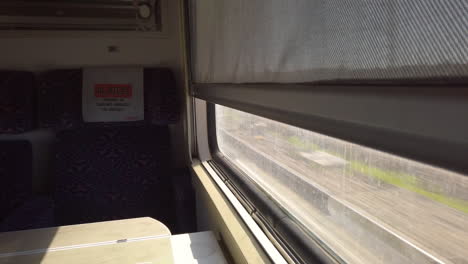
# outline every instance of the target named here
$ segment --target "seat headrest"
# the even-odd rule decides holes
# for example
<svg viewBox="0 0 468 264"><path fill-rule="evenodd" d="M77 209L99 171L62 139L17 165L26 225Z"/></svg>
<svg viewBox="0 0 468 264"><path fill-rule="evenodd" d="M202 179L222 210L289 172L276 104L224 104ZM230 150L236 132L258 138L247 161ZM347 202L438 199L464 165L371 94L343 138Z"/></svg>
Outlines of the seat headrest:
<svg viewBox="0 0 468 264"><path fill-rule="evenodd" d="M0 71L0 133L9 133L9 134L26 132L32 130L34 126L34 102L35 98L34 81L34 76L32 72L14 71Z"/></svg>
<svg viewBox="0 0 468 264"><path fill-rule="evenodd" d="M85 123L83 119L82 108L83 82L83 69L67 69L47 71L39 75L38 79L39 99L39 126L42 128L52 128L58 130L71 129L86 126L135 126L147 124L162 125L172 124L178 122L180 117L180 105L178 100L175 80L171 70L164 68L144 68L143 73L144 107L144 121L120 122L109 122Z"/></svg>

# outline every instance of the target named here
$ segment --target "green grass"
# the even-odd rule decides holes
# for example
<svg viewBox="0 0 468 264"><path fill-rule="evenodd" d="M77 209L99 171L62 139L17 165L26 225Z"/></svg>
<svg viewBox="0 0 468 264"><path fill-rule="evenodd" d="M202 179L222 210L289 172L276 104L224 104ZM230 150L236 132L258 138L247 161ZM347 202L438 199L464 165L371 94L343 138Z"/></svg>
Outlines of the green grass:
<svg viewBox="0 0 468 264"><path fill-rule="evenodd" d="M468 202L464 200L459 199L446 196L442 194L428 191L418 186L417 178L412 175L388 171L373 167L371 167L356 161L352 161L350 164L350 168L356 171L360 172L364 174L380 180L387 183L419 194L429 199L436 201L445 205L463 212L468 214Z"/></svg>
<svg viewBox="0 0 468 264"><path fill-rule="evenodd" d="M294 146L302 150L311 150L315 151L320 149L319 146L313 143L306 142L300 139L299 137L295 136L290 136L287 141Z"/></svg>
<svg viewBox="0 0 468 264"><path fill-rule="evenodd" d="M411 175L400 173L384 170L377 168L369 166L357 161L351 161L350 166L353 170L358 171L369 176L371 176L378 179L390 184L402 187L403 186L410 185L412 186L417 184L417 180L416 177Z"/></svg>
<svg viewBox="0 0 468 264"><path fill-rule="evenodd" d="M350 161L349 165L352 170L357 171L366 175L380 180L384 182L407 190L421 195L427 198L468 214L468 201L460 199L449 197L443 194L430 191L424 189L419 186L418 183L417 177L408 174L395 172L369 166L357 161ZM327 151L321 150L319 146L315 144L303 141L298 136L291 136L286 140L292 145L299 149L316 151L320 150L339 157L341 155Z"/></svg>

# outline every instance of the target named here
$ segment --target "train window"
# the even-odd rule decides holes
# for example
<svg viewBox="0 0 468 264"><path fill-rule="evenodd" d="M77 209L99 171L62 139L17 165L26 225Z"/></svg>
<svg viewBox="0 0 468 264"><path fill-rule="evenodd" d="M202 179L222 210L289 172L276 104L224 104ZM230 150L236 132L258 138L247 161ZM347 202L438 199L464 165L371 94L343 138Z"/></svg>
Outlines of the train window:
<svg viewBox="0 0 468 264"><path fill-rule="evenodd" d="M302 227L319 239L326 247L348 263L427 263L431 262L450 263L464 263L468 256L468 177L460 174L320 134L226 107L217 105L215 109L217 142L221 153L247 175Z"/></svg>

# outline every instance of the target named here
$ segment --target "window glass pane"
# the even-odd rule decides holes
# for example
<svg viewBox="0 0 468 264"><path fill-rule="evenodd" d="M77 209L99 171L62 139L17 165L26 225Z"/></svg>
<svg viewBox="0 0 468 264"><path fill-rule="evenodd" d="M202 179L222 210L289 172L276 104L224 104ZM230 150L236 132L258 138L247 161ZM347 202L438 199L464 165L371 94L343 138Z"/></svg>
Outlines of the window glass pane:
<svg viewBox="0 0 468 264"><path fill-rule="evenodd" d="M468 178L463 175L378 151L362 146L225 107L216 106L216 116L217 138L220 151L249 176L299 223L345 261L351 263L428 263L432 262L455 263L468 263Z"/></svg>

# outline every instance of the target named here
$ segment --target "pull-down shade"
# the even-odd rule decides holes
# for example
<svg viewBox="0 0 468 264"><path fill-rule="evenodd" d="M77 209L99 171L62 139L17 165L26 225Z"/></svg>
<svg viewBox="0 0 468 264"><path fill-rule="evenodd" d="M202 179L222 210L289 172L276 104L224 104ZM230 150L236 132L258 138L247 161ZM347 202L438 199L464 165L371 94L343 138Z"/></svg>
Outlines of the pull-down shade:
<svg viewBox="0 0 468 264"><path fill-rule="evenodd" d="M461 78L468 76L468 2L464 0L348 0L297 0L293 1L275 0L201 0L192 2L192 24L194 80L199 83L297 82L307 82L333 80L394 79Z"/></svg>

